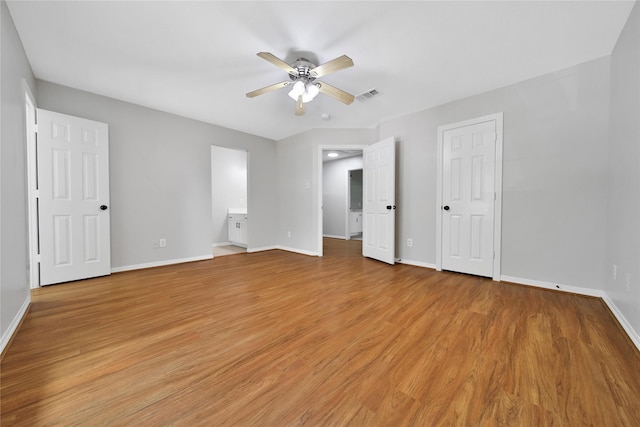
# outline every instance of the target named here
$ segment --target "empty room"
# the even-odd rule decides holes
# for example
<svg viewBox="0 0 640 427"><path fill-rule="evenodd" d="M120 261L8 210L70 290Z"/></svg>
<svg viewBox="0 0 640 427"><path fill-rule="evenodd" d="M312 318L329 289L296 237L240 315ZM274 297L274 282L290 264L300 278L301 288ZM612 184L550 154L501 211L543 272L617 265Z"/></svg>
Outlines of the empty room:
<svg viewBox="0 0 640 427"><path fill-rule="evenodd" d="M452 426L640 425L640 3L636 1L32 1L0 0L0 425Z"/></svg>

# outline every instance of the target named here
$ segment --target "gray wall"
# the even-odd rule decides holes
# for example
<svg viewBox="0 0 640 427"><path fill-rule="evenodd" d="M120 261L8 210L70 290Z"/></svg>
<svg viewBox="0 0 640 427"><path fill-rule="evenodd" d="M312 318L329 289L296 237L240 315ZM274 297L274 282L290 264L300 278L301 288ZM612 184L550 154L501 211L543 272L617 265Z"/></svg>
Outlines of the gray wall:
<svg viewBox="0 0 640 427"><path fill-rule="evenodd" d="M376 129L315 129L280 140L277 145L278 166L278 181L279 221L278 244L286 248L290 248L303 253L317 253L318 247L318 176L317 153L319 145L366 145L376 141ZM291 231L291 237L288 237L287 231Z"/></svg>
<svg viewBox="0 0 640 427"><path fill-rule="evenodd" d="M228 208L247 208L247 151L230 149L212 145L211 150L212 184L212 222L213 226L212 243L228 243Z"/></svg>
<svg viewBox="0 0 640 427"><path fill-rule="evenodd" d="M216 145L248 151L250 160L248 200L253 212L249 247L273 246L275 239L273 225L277 220L275 211L276 189L276 144L270 140L97 95L42 81L37 81L39 107L107 123L110 134L110 174L112 267L116 268L151 263L206 256L211 256L212 217L210 145ZM152 239L167 238L167 248L152 248Z"/></svg>
<svg viewBox="0 0 640 427"><path fill-rule="evenodd" d="M635 330L640 335L640 4L636 3L616 45L611 58L611 93L610 114L608 191L609 195L607 223L607 246L605 291ZM612 264L618 265L617 280L612 279ZM627 273L629 277L629 284L627 288Z"/></svg>
<svg viewBox="0 0 640 427"><path fill-rule="evenodd" d="M406 261L429 265L435 265L437 126L504 111L504 142L502 236L502 274L513 278L601 290L604 278L606 214L610 59L605 57L533 79L379 124L377 135L355 130L314 130L278 141L278 156L279 170L280 229L279 245L314 254L317 248L316 146L320 144L365 144L393 136L398 140L397 199L397 257ZM414 239L411 249L403 244L408 237Z"/></svg>
<svg viewBox="0 0 640 427"><path fill-rule="evenodd" d="M35 84L33 74L5 2L0 0L0 16L1 24L0 49L2 56L0 63L0 124L0 188L1 194L0 215L0 329L3 346L10 337L10 328L15 327L21 307L28 301L30 293L28 269L27 189L26 174L25 115L25 86L29 87L35 96Z"/></svg>
<svg viewBox="0 0 640 427"><path fill-rule="evenodd" d="M362 169L363 165L363 160L362 156L357 156L344 159L329 161L323 163L323 183L322 187L323 191L323 235L337 237L342 237L346 238L347 204L347 195L348 185L347 174L349 170Z"/></svg>
<svg viewBox="0 0 640 427"><path fill-rule="evenodd" d="M502 274L516 278L548 282L577 287L601 289L604 272L604 259L607 189L607 165L609 58L605 57L533 79L380 124L379 139L394 135L398 140L398 258L435 265L437 127L443 125L504 111L502 243ZM403 245L407 238L413 238L413 248Z"/></svg>

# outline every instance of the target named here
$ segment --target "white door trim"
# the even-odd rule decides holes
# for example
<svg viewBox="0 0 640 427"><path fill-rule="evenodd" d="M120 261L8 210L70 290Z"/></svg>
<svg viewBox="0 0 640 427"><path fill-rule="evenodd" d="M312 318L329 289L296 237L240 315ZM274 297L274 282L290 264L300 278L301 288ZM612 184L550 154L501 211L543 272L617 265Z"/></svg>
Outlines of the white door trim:
<svg viewBox="0 0 640 427"><path fill-rule="evenodd" d="M359 170L363 170L361 167L356 169L348 169L346 179L347 179L346 188L347 188L346 195L345 207L346 211L346 224L345 228L346 232L345 240L351 240L351 227L350 229L351 221L351 190L351 172Z"/></svg>
<svg viewBox="0 0 640 427"><path fill-rule="evenodd" d="M442 271L442 214L441 209L442 205L443 159L443 153L444 133L448 130L490 121L496 121L495 171L495 175L494 190L496 195L494 208L494 243L493 280L500 281L501 273L501 217L502 195L503 140L503 112L493 114L438 127L437 132L437 189L436 212L436 223L437 227L436 238L436 270Z"/></svg>
<svg viewBox="0 0 640 427"><path fill-rule="evenodd" d="M27 84L24 84L25 100L25 121L26 131L25 135L27 163L27 195L29 246L29 281L31 290L40 286L39 267L39 244L37 200L37 164L36 160L37 152L36 144L37 116L36 117L37 105L35 99Z"/></svg>
<svg viewBox="0 0 640 427"><path fill-rule="evenodd" d="M350 207L351 185L351 181L350 176L351 170L346 170L346 191L345 210L346 214L345 215L345 240L350 240L350 220L351 214Z"/></svg>
<svg viewBox="0 0 640 427"><path fill-rule="evenodd" d="M322 154L324 150L363 150L369 145L333 145L330 144L326 145L318 145L316 152L316 159L317 205L316 213L317 217L317 256L323 256L323 177L323 156Z"/></svg>

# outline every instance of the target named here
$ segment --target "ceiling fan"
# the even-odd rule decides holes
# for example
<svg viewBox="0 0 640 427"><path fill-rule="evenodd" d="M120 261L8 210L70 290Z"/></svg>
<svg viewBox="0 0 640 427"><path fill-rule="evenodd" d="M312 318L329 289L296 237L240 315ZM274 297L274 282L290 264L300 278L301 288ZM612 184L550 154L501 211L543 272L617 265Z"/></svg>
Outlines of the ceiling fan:
<svg viewBox="0 0 640 427"><path fill-rule="evenodd" d="M354 66L352 59L344 55L318 66L303 58L299 58L291 65L280 59L268 52L259 52L257 55L280 68L289 74L289 80L278 83L247 93L246 96L252 98L274 90L290 86L289 96L296 101L295 112L296 116L305 114L304 104L313 100L318 93L322 93L348 105L353 102L354 96L342 90L323 82L315 80L330 73Z"/></svg>

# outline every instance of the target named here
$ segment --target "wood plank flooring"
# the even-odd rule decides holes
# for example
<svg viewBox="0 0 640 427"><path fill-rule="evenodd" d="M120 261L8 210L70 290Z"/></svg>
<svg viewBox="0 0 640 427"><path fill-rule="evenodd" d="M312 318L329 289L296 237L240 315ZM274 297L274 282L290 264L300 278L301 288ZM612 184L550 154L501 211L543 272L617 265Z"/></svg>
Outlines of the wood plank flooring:
<svg viewBox="0 0 640 427"><path fill-rule="evenodd" d="M319 258L278 251L236 255L206 261L116 274L106 277L34 290L31 310L1 363L1 422L2 426L83 425L147 426L174 425L287 426L291 425L416 426L566 425L640 426L640 355L601 300L405 265L390 266L360 257L361 242L326 239L325 257Z"/></svg>

